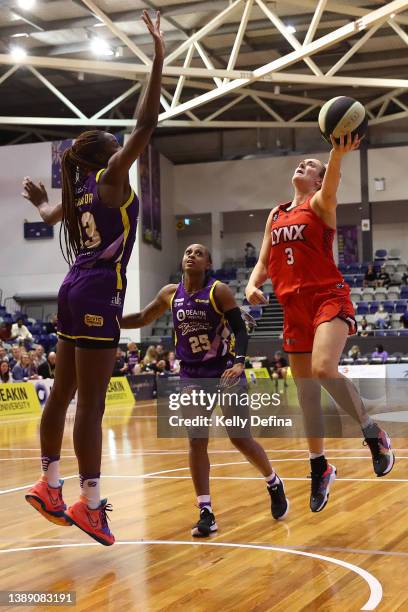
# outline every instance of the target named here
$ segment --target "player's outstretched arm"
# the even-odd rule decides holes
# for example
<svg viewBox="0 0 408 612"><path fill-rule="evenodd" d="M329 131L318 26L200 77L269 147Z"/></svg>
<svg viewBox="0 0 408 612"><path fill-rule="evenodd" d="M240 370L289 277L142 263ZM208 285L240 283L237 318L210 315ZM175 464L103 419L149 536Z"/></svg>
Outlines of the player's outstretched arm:
<svg viewBox="0 0 408 612"><path fill-rule="evenodd" d="M323 180L321 189L313 196L311 203L315 205L323 211L330 211L336 208L337 204L337 191L339 186L341 175L341 163L344 156L351 151L358 149L361 139L356 135L353 141L351 133L348 133L339 137L340 142L338 144L332 134L331 136L332 148L327 166L326 172Z"/></svg>
<svg viewBox="0 0 408 612"><path fill-rule="evenodd" d="M171 300L178 286L174 284L169 284L162 288L151 302L140 312L123 316L121 323L121 329L131 329L144 327L150 324L162 316L169 308L171 304Z"/></svg>
<svg viewBox="0 0 408 612"><path fill-rule="evenodd" d="M268 268L271 245L271 228L273 216L278 208L276 207L271 212L267 221L262 244L258 260L252 272L245 290L245 294L248 301L251 305L267 304L268 300L259 288L268 279Z"/></svg>
<svg viewBox="0 0 408 612"><path fill-rule="evenodd" d="M109 161L108 167L101 177L100 190L102 200L109 202L111 207L116 207L116 201L118 208L123 202L122 191L128 180L129 169L146 147L157 125L160 108L161 82L165 49L163 33L160 29L160 15L158 11L155 23L153 23L147 11L144 11L142 18L153 39L155 47L155 54L149 79L143 99L139 109L136 126L123 148L114 154ZM111 191L115 187L120 189L118 198Z"/></svg>
<svg viewBox="0 0 408 612"><path fill-rule="evenodd" d="M32 181L30 177L25 177L23 183L23 188L24 190L21 195L35 206L44 222L49 225L54 225L62 220L62 204L60 203L55 206L49 205L48 195L44 185L41 181L37 185Z"/></svg>
<svg viewBox="0 0 408 612"><path fill-rule="evenodd" d="M237 304L234 296L230 288L225 283L218 283L215 288L214 295L215 302L220 311L223 312L235 337L235 351L236 355L234 365L230 368L224 371L221 377L221 381L225 384L229 384L234 379L238 378L243 373L248 344L248 335L245 323L242 317L241 311Z"/></svg>

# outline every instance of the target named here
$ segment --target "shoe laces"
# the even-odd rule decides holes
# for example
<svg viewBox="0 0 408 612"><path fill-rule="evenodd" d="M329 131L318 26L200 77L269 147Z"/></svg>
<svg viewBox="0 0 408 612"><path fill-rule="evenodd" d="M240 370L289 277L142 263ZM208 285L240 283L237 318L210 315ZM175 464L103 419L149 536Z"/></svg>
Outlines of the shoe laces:
<svg viewBox="0 0 408 612"><path fill-rule="evenodd" d="M103 531L110 532L108 524L108 522L110 519L107 513L108 512L112 512L113 508L111 503L103 505L100 509L100 516L101 526Z"/></svg>
<svg viewBox="0 0 408 612"><path fill-rule="evenodd" d="M312 481L311 486L312 496L315 497L319 494L319 491L323 484L323 474L320 474L311 472L310 477Z"/></svg>

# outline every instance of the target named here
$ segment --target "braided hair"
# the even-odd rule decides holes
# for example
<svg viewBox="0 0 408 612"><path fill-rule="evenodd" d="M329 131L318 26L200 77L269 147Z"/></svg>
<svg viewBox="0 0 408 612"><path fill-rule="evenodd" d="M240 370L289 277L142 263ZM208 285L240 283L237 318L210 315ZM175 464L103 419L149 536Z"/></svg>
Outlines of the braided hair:
<svg viewBox="0 0 408 612"><path fill-rule="evenodd" d="M106 142L104 132L97 130L91 130L82 133L75 141L72 146L65 150L62 156L61 166L62 174L62 221L60 229L60 247L64 258L70 266L73 263L81 248L81 233L75 207L75 196L76 186L87 174L91 170L100 170L107 162L104 146ZM64 236L64 247L61 241Z"/></svg>

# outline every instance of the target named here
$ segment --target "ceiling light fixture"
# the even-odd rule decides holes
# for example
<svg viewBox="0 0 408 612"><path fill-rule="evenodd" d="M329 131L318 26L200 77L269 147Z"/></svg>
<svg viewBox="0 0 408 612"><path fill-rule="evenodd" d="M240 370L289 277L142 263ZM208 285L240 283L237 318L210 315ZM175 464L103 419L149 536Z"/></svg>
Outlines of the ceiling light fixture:
<svg viewBox="0 0 408 612"><path fill-rule="evenodd" d="M14 46L10 49L10 53L12 57L15 61L23 61L27 56L27 52L24 48L16 46Z"/></svg>
<svg viewBox="0 0 408 612"><path fill-rule="evenodd" d="M35 6L36 2L36 0L18 0L18 2L17 3L20 8L24 10L30 10Z"/></svg>
<svg viewBox="0 0 408 612"><path fill-rule="evenodd" d="M92 51L95 55L104 56L114 56L114 51L110 47L106 40L96 37L92 39L90 45Z"/></svg>

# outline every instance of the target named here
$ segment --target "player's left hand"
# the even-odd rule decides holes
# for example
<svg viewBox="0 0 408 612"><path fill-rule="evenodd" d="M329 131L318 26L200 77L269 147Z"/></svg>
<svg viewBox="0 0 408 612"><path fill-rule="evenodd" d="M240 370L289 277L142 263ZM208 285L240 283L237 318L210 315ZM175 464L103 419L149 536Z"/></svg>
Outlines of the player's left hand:
<svg viewBox="0 0 408 612"><path fill-rule="evenodd" d="M340 142L338 143L332 133L330 136L330 139L333 147L332 152L341 157L350 152L359 148L361 142L361 138L356 134L353 140L351 132L340 136L339 139Z"/></svg>
<svg viewBox="0 0 408 612"><path fill-rule="evenodd" d="M164 34L160 27L160 13L158 10L156 14L156 20L154 24L147 10L144 10L143 13L142 18L154 40L155 46L155 52L156 56L164 57L165 51Z"/></svg>
<svg viewBox="0 0 408 612"><path fill-rule="evenodd" d="M226 387L231 386L237 382L242 374L245 368L244 364L237 363L230 368L224 371L222 375L220 380L221 386Z"/></svg>
<svg viewBox="0 0 408 612"><path fill-rule="evenodd" d="M48 195L46 189L41 181L38 185L33 182L30 177L25 177L23 182L23 186L24 190L21 195L26 199L30 201L34 206L38 207L44 203L48 203Z"/></svg>

